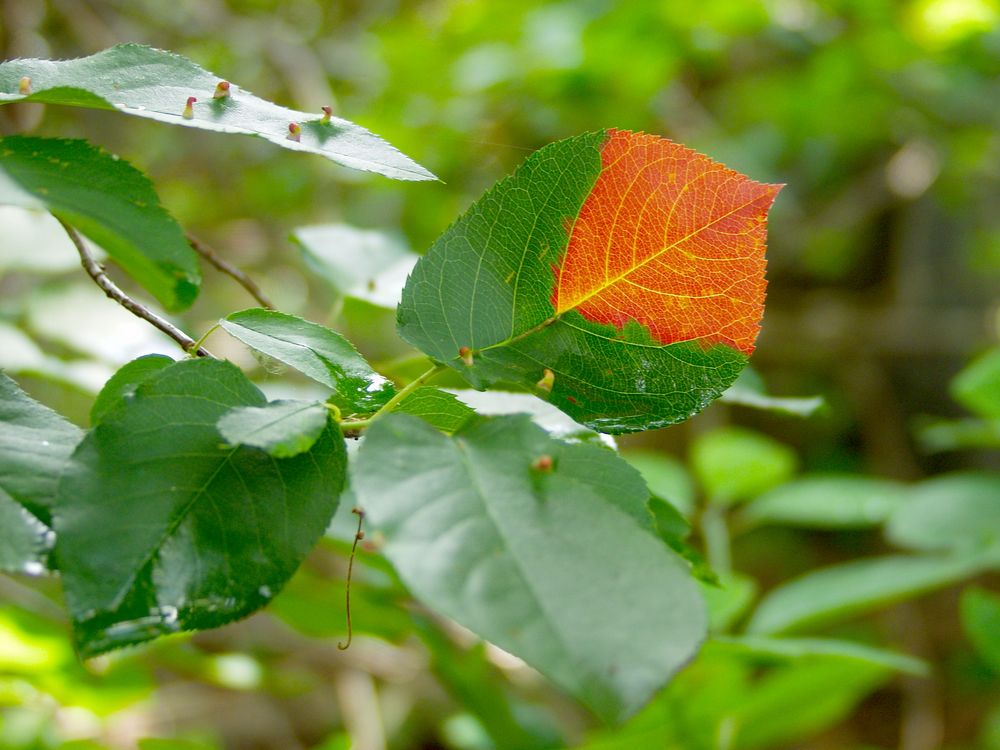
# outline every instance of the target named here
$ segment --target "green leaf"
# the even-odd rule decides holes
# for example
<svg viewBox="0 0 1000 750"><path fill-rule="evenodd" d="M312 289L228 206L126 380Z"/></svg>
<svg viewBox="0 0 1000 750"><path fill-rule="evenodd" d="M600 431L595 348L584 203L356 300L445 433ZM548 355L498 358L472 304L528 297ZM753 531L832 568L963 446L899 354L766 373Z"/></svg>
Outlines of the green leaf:
<svg viewBox="0 0 1000 750"><path fill-rule="evenodd" d="M173 364L174 360L164 355L150 354L138 358L124 365L109 379L98 395L92 407L90 415L91 424L95 425L127 399L133 396L137 387L161 370Z"/></svg>
<svg viewBox="0 0 1000 750"><path fill-rule="evenodd" d="M972 362L953 379L950 388L953 398L970 411L982 417L990 419L1000 419L1000 348L994 348L983 354Z"/></svg>
<svg viewBox="0 0 1000 750"><path fill-rule="evenodd" d="M458 399L455 395L430 386L423 386L415 390L395 406L395 411L419 417L443 432L451 434L455 432L471 418L475 415L475 411Z"/></svg>
<svg viewBox="0 0 1000 750"><path fill-rule="evenodd" d="M991 666L993 670L1000 674L1000 595L977 587L971 587L963 591L960 603L961 617L964 631L984 661Z"/></svg>
<svg viewBox="0 0 1000 750"><path fill-rule="evenodd" d="M777 412L799 417L809 417L824 407L825 401L821 396L805 397L776 397L769 394L762 378L756 371L748 367L739 376L736 380L719 398L723 402L764 410Z"/></svg>
<svg viewBox="0 0 1000 750"><path fill-rule="evenodd" d="M741 522L749 526L771 524L823 529L861 529L879 526L895 511L903 507L907 500L906 488L895 482L861 476L839 475L809 475L781 485L764 494L745 507L739 517Z"/></svg>
<svg viewBox="0 0 1000 750"><path fill-rule="evenodd" d="M743 749L786 747L789 743L806 738L846 718L863 697L888 679L891 673L886 667L855 659L827 657L816 657L778 670L753 684L745 693L738 705L726 718L736 736L735 747Z"/></svg>
<svg viewBox="0 0 1000 750"><path fill-rule="evenodd" d="M26 395L12 379L0 372L0 489L44 524L51 526L51 512L56 494L58 479L71 455L83 436L82 431L59 415Z"/></svg>
<svg viewBox="0 0 1000 750"><path fill-rule="evenodd" d="M705 632L705 610L685 564L650 532L651 519L644 507L648 494L639 476L613 453L597 447L556 441L524 416L473 420L450 438L411 416L390 414L370 427L352 470L352 484L373 528L385 533L385 552L413 593L425 603L528 662L605 717L616 720L636 711L663 682L692 656ZM548 471L537 465L543 455L551 458Z"/></svg>
<svg viewBox="0 0 1000 750"><path fill-rule="evenodd" d="M922 482L911 488L909 501L891 516L886 527L886 538L899 546L922 551L971 551L990 548L1000 548L1000 474L981 472L965 472L939 476Z"/></svg>
<svg viewBox="0 0 1000 750"><path fill-rule="evenodd" d="M299 246L309 267L341 294L363 300L379 307L395 310L399 303L403 287L418 258L399 238L386 232L359 229L345 224L326 224L297 228L292 236Z"/></svg>
<svg viewBox="0 0 1000 750"><path fill-rule="evenodd" d="M234 365L214 359L178 361L147 379L79 444L59 482L55 521L58 538L56 553L79 652L85 657L180 630L213 628L244 616L264 605L285 583L326 528L337 506L346 468L344 440L331 424L309 452L283 460L251 447L225 447L215 425L220 417L237 406L264 406L265 398Z"/></svg>
<svg viewBox="0 0 1000 750"><path fill-rule="evenodd" d="M871 665L883 667L907 674L926 677L929 670L927 663L920 659L896 652L853 642L833 639L807 638L776 638L760 636L717 636L709 642L713 649L748 655L765 661L792 661L826 656L857 660Z"/></svg>
<svg viewBox="0 0 1000 750"><path fill-rule="evenodd" d="M125 44L109 48L88 57L61 61L22 59L0 63L0 104L19 101L30 101L105 109L173 124L226 133L239 133L258 136L285 148L318 154L346 167L368 171L403 180L431 180L434 176L377 136L351 122L336 117L323 125L321 112L300 112L266 101L233 84L227 97L213 98L220 78L180 55L137 44ZM300 142L290 139L289 123L301 125ZM184 117L187 98L196 97L190 117ZM19 91L23 77L30 79L30 95Z"/></svg>
<svg viewBox="0 0 1000 750"><path fill-rule="evenodd" d="M52 534L48 527L31 514L2 489L0 489L0 571L33 574L41 574L45 570L47 557L52 545Z"/></svg>
<svg viewBox="0 0 1000 750"><path fill-rule="evenodd" d="M723 575L715 585L702 585L702 593L708 609L710 631L714 633L727 632L738 621L742 618L756 598L759 588L754 578L736 572L732 572L727 575Z"/></svg>
<svg viewBox="0 0 1000 750"><path fill-rule="evenodd" d="M790 479L797 468L797 459L793 449L764 435L740 428L726 427L699 435L692 444L690 459L692 470L711 501L716 503L727 504L746 501Z"/></svg>
<svg viewBox="0 0 1000 750"><path fill-rule="evenodd" d="M322 403L285 400L278 400L261 407L239 406L221 416L217 424L220 433L230 446L244 445L259 448L277 458L288 458L298 455L312 448L327 426L329 412Z"/></svg>
<svg viewBox="0 0 1000 750"><path fill-rule="evenodd" d="M916 428L917 436L922 448L929 453L976 448L1000 448L1000 419L927 420L920 420Z"/></svg>
<svg viewBox="0 0 1000 750"><path fill-rule="evenodd" d="M818 626L865 612L956 583L985 569L996 562L982 556L960 558L888 556L859 560L811 572L782 585L770 592L758 607L748 626L748 632L758 634L777 633Z"/></svg>
<svg viewBox="0 0 1000 750"><path fill-rule="evenodd" d="M652 494L667 501L685 515L691 515L695 507L695 487L682 462L670 455L664 453L645 450L625 450L621 456L641 473Z"/></svg>
<svg viewBox="0 0 1000 750"><path fill-rule="evenodd" d="M649 329L630 319L619 326L590 321L574 308L558 314L552 300L556 281L554 273L568 246L567 222L573 223L602 173L602 150L612 136L602 130L559 141L537 151L511 176L496 184L441 236L417 264L405 288L398 312L399 335L435 360L448 364L479 390L497 382L511 382L542 396L584 425L603 432L618 433L655 428L682 421L703 408L730 385L747 362L746 353L722 344L708 346L695 339L665 345L652 337Z"/></svg>
<svg viewBox="0 0 1000 750"><path fill-rule="evenodd" d="M126 162L84 141L17 136L0 138L0 203L47 210L75 228L106 251L131 276L170 311L187 308L196 297L201 279L197 258L181 228L162 206L152 184L146 176Z"/></svg>
<svg viewBox="0 0 1000 750"><path fill-rule="evenodd" d="M335 398L330 400L346 411L354 413L366 413L376 411L394 395L395 389L391 382L377 374L346 338L328 328L292 315L261 309L248 309L228 316L220 321L220 326L233 336L252 348L282 362L335 391Z"/></svg>

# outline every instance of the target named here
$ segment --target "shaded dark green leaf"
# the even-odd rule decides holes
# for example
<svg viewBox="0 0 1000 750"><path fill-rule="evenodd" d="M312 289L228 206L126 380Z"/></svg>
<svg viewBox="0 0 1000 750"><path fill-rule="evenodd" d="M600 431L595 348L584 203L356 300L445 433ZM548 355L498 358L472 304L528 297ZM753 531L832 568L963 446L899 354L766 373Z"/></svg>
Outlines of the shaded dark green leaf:
<svg viewBox="0 0 1000 750"><path fill-rule="evenodd" d="M108 380L98 395L91 409L90 418L92 426L98 424L104 416L133 395L137 387L159 371L172 364L174 360L164 355L150 354L138 358L124 365Z"/></svg>
<svg viewBox="0 0 1000 750"><path fill-rule="evenodd" d="M454 433L474 415L475 411L452 394L434 387L424 386L413 391L396 406L395 411L419 417L443 432Z"/></svg>
<svg viewBox="0 0 1000 750"><path fill-rule="evenodd" d="M215 359L180 360L147 379L80 443L59 482L54 524L59 536L56 552L78 648L85 657L180 630L215 627L246 615L264 605L282 587L323 532L336 509L345 474L346 453L340 432L330 424L310 451L293 458L278 459L254 448L224 446L215 424L222 415L239 406L264 407L266 399L235 366Z"/></svg>
<svg viewBox="0 0 1000 750"><path fill-rule="evenodd" d="M0 138L0 203L47 210L74 227L105 250L127 272L169 310L175 311L188 307L196 297L201 280L197 257L189 245L182 229L161 205L153 185L145 175L126 162L84 141L17 136Z"/></svg>
<svg viewBox="0 0 1000 750"><path fill-rule="evenodd" d="M995 671L1000 675L1000 594L976 587L971 587L964 591L961 598L960 609L963 629L981 657Z"/></svg>

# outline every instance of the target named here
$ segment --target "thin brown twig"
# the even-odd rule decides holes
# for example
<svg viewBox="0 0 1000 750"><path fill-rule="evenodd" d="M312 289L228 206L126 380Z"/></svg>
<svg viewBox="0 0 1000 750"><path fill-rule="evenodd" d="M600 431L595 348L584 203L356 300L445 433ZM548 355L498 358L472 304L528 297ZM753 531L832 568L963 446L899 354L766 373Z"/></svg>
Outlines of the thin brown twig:
<svg viewBox="0 0 1000 750"><path fill-rule="evenodd" d="M173 339L187 352L194 352L197 356L210 357L214 356L206 349L197 345L197 342L175 326L130 297L109 278L101 265L97 263L90 253L76 229L57 217L58 220L75 246L80 256L82 267L107 296L138 317L146 321Z"/></svg>
<svg viewBox="0 0 1000 750"><path fill-rule="evenodd" d="M244 272L232 265L195 237L188 233L187 240L192 248L219 271L231 277L238 283L264 308L270 310L276 310L275 306L255 282Z"/></svg>
<svg viewBox="0 0 1000 750"><path fill-rule="evenodd" d="M353 637L353 631L351 615L351 602L350 595L354 561L356 556L357 545L365 536L362 526L365 514L361 508L356 507L351 510L358 516L358 528L353 543L349 562L346 585L345 602L346 600L346 622L348 634L346 643L342 643L338 642L337 647L340 650L346 650L351 644Z"/></svg>

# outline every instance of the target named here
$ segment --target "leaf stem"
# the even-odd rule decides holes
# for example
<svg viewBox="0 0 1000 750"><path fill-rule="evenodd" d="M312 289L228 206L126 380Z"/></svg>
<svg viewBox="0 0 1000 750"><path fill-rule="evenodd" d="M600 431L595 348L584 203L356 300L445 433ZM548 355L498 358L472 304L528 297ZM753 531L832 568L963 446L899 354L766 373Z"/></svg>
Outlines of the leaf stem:
<svg viewBox="0 0 1000 750"><path fill-rule="evenodd" d="M358 543L363 539L365 535L362 526L364 521L365 515L364 511L358 507L354 507L351 512L358 516L358 527L353 542L349 562L346 582L345 597L345 609L347 632L347 639L346 643L338 642L337 647L340 650L346 650L350 646L353 639L353 630L351 612L351 586L353 574L353 567L356 555Z"/></svg>
<svg viewBox="0 0 1000 750"><path fill-rule="evenodd" d="M220 324L216 323L203 334L195 343L189 352L193 356L192 352L195 352L201 350L203 344L212 333L220 328Z"/></svg>
<svg viewBox="0 0 1000 750"><path fill-rule="evenodd" d="M255 281L244 272L234 266L220 256L209 247L189 233L186 238L190 246L194 250L219 271L231 277L245 289L263 308L270 310L276 309L272 302L262 291Z"/></svg>
<svg viewBox="0 0 1000 750"><path fill-rule="evenodd" d="M197 342L171 323L153 312L137 301L130 297L108 277L103 267L93 258L76 229L58 217L56 217L77 249L83 268L105 294L134 315L146 321L173 339L187 352L204 357L214 357L211 353L201 346L201 342Z"/></svg>

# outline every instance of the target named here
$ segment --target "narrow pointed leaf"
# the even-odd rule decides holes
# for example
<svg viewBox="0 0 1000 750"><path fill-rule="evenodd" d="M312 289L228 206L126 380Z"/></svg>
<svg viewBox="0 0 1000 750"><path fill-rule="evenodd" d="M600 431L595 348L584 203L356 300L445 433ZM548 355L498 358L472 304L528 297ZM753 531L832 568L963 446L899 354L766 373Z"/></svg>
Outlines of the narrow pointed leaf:
<svg viewBox="0 0 1000 750"><path fill-rule="evenodd" d="M925 677L928 673L928 665L923 660L901 653L849 641L817 638L776 638L761 636L739 636L735 637L717 636L710 642L713 649L738 653L759 657L763 660L790 661L820 657L840 657L864 662L876 666L886 667L907 674Z"/></svg>
<svg viewBox="0 0 1000 750"><path fill-rule="evenodd" d="M905 514L908 499L906 487L893 481L862 476L844 475L810 475L782 484L754 500L740 515L741 522L750 525L771 524L826 529L872 528L883 524L896 510Z"/></svg>
<svg viewBox="0 0 1000 750"><path fill-rule="evenodd" d="M264 407L265 398L235 366L214 359L179 361L146 380L81 442L60 479L55 513L56 553L79 652L85 657L180 630L216 627L254 612L278 592L322 534L336 510L345 475L346 455L343 438L331 424L307 453L279 460L256 448L225 446L215 423L236 406Z"/></svg>
<svg viewBox="0 0 1000 750"><path fill-rule="evenodd" d="M612 452L593 446L558 442L524 416L474 420L449 438L413 416L393 414L379 420L368 430L352 474L352 485L373 529L381 530L386 537L385 553L412 592L425 603L528 662L608 719L620 719L634 712L694 654L705 632L705 609L685 564L654 535L645 505L648 494L638 474Z"/></svg>
<svg viewBox="0 0 1000 750"><path fill-rule="evenodd" d="M275 401L261 407L238 407L224 414L217 423L220 434L231 445L244 445L259 448L275 457L288 458L310 450L327 426L329 413L324 405L317 402Z"/></svg>
<svg viewBox="0 0 1000 750"><path fill-rule="evenodd" d="M376 411L396 392L391 382L374 372L369 364L343 336L325 327L288 314L260 309L250 309L229 315L220 321L221 328L252 348L284 363L334 390L336 395L333 400L339 407L361 413Z"/></svg>
<svg viewBox="0 0 1000 750"><path fill-rule="evenodd" d="M887 556L855 561L811 572L780 586L768 594L756 611L748 626L748 632L755 634L778 633L826 624L919 595L928 591L953 584L997 564L983 556L959 557L921 557Z"/></svg>
<svg viewBox="0 0 1000 750"><path fill-rule="evenodd" d="M58 61L34 59L11 60L0 65L0 104L19 101L28 101L106 109L173 124L227 133L239 133L258 136L286 148L323 155L338 164L403 180L435 180L433 175L377 136L352 122L334 117L324 124L319 102L315 112L300 112L266 101L231 83L226 97L214 98L220 78L180 55L137 44L125 44L109 48L88 57ZM289 137L292 122L302 128L297 140ZM29 79L30 93L21 92L21 80ZM196 99L188 113L184 112L190 96Z"/></svg>
<svg viewBox="0 0 1000 750"><path fill-rule="evenodd" d="M196 297L201 280L197 256L189 245L182 229L162 206L152 184L146 176L126 162L84 141L17 136L0 138L0 204L47 210L74 227L102 248L133 278L170 311L187 308Z"/></svg>
<svg viewBox="0 0 1000 750"><path fill-rule="evenodd" d="M895 510L886 527L886 536L897 545L916 550L934 551L953 550L959 552L990 548L1000 551L1000 475L987 472L963 472L938 476L915 485L910 491L909 502Z"/></svg>
<svg viewBox="0 0 1000 750"><path fill-rule="evenodd" d="M821 396L803 397L780 397L769 394L763 380L757 372L748 366L736 380L719 398L723 402L800 417L810 417L825 406L825 401Z"/></svg>
<svg viewBox="0 0 1000 750"><path fill-rule="evenodd" d="M534 390L585 425L608 432L627 432L672 424L695 414L733 383L753 349L763 308L766 214L781 186L760 184L676 143L647 135L609 129L553 143L529 157L515 174L494 186L445 232L418 263L404 291L398 314L400 335L428 355L455 368L478 388L503 380Z"/></svg>

